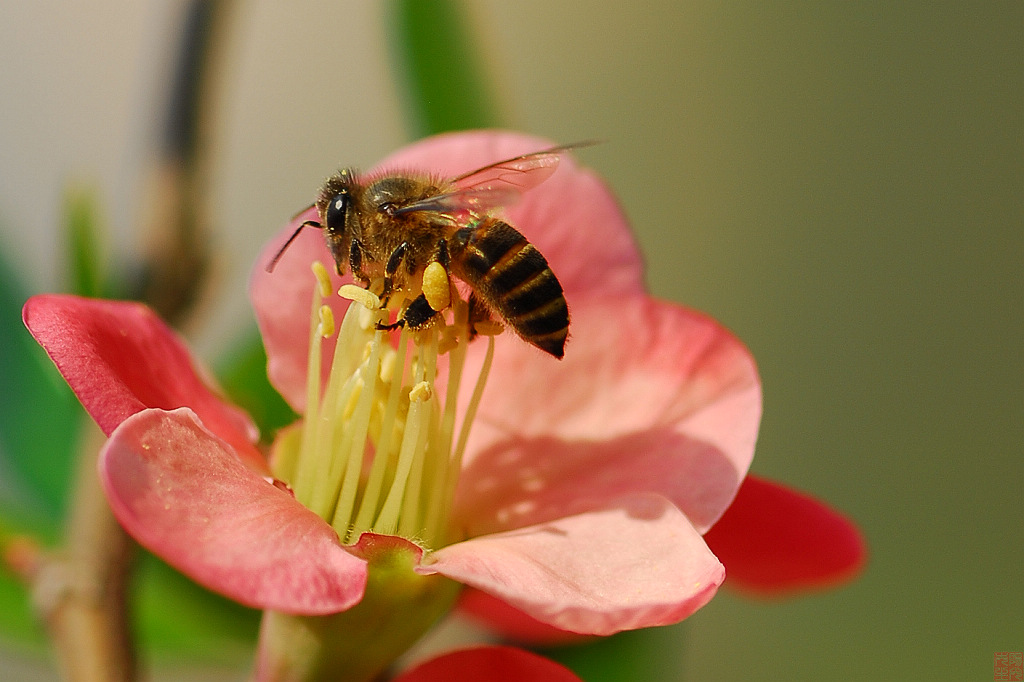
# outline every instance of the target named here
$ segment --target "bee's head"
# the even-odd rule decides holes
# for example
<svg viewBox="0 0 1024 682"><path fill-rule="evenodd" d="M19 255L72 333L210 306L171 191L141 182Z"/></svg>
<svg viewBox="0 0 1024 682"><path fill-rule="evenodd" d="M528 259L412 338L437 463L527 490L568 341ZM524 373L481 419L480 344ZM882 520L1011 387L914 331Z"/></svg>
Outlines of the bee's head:
<svg viewBox="0 0 1024 682"><path fill-rule="evenodd" d="M331 235L340 235L344 233L346 229L351 209L352 198L348 190L343 189L333 196L327 203L323 212L323 226L330 238Z"/></svg>
<svg viewBox="0 0 1024 682"><path fill-rule="evenodd" d="M353 206L359 188L353 170L343 169L326 180L320 191L316 204L327 244L338 267L339 273L343 271L349 259L352 239L359 235L358 216Z"/></svg>
<svg viewBox="0 0 1024 682"><path fill-rule="evenodd" d="M329 239L333 236L340 238L348 230L352 227L350 222L353 218L353 202L356 186L354 172L348 169L344 169L326 180L320 191L316 204L323 228Z"/></svg>

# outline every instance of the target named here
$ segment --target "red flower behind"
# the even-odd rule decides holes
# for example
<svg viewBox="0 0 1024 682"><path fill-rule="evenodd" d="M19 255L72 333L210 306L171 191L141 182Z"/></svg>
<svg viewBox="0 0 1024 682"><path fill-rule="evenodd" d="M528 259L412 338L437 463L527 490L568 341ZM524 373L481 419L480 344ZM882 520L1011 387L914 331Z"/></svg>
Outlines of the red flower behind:
<svg viewBox="0 0 1024 682"><path fill-rule="evenodd" d="M420 664L398 676L393 682L448 682L452 680L473 680L481 682L580 682L580 678L562 666L532 653L515 648L495 646L461 650L445 654Z"/></svg>

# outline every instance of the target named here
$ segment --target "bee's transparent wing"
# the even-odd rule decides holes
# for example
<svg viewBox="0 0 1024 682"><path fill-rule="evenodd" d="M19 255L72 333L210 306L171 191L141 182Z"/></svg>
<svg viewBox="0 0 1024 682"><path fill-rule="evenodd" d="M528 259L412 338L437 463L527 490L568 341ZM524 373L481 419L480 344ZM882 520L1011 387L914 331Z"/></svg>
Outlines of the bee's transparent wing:
<svg viewBox="0 0 1024 682"><path fill-rule="evenodd" d="M487 187L485 188L465 188L427 198L402 207L395 211L396 215L418 212L458 213L464 211L475 213L482 213L492 209L514 203L522 191L511 187Z"/></svg>
<svg viewBox="0 0 1024 682"><path fill-rule="evenodd" d="M457 187L453 191L421 200L397 210L397 214L421 211L429 211L451 213L463 211L478 213L508 205L516 201L522 193L538 185L550 177L557 168L561 154L571 149L589 145L594 142L581 142L566 145L562 145L497 162L456 177L450 182Z"/></svg>

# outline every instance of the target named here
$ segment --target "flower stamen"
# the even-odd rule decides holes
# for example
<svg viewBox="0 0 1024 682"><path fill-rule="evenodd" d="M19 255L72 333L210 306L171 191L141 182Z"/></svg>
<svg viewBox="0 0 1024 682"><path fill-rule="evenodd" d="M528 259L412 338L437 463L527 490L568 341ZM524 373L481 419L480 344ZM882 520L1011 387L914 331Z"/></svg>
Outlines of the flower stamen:
<svg viewBox="0 0 1024 682"><path fill-rule="evenodd" d="M325 265L319 261L315 261L311 264L311 268L317 280L317 290L321 299L329 298L332 286L329 274Z"/></svg>
<svg viewBox="0 0 1024 682"><path fill-rule="evenodd" d="M324 338L328 338L334 335L335 329L335 323L332 309L326 305L322 305L319 310L319 325L318 330L320 335Z"/></svg>
<svg viewBox="0 0 1024 682"><path fill-rule="evenodd" d="M336 294L358 305L350 305L336 331L330 306L324 303L326 268L313 266L318 279L313 298L315 322L311 323L307 385L307 411L294 458L294 487L297 499L334 526L343 542L354 542L365 531L404 536L436 549L448 540L445 535L461 459L473 414L483 388L483 377L478 378L470 408L460 426L456 424L456 406L470 335L468 304L458 296L442 266L438 263L419 290L429 290L431 305L439 305L436 323L424 330L399 329L397 348L389 343L390 331L380 328L390 314L375 293L354 285L342 285ZM324 382L320 381L323 338L335 338L334 354ZM447 356L447 386L441 394L435 387L441 354ZM409 304L408 298L393 296L389 306ZM450 313L451 325L444 320Z"/></svg>
<svg viewBox="0 0 1024 682"><path fill-rule="evenodd" d="M375 455L358 515L352 529L353 534L369 530L372 526L383 490L384 480L388 470L392 442L400 427L397 419L400 406L403 376L406 365L405 361L410 335L408 331L404 330L400 335L398 349L394 356L387 401L381 420L381 425L376 450L379 456Z"/></svg>

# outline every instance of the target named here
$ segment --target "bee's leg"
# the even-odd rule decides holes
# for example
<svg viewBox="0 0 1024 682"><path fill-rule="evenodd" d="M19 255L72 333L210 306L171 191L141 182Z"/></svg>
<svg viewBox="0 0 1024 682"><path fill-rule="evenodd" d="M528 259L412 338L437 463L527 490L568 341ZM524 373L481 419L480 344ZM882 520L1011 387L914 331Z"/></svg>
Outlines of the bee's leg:
<svg viewBox="0 0 1024 682"><path fill-rule="evenodd" d="M394 276L397 272L406 256L410 248L409 242L402 242L391 254L385 266L383 290L380 297L384 305L387 305L388 300L394 289Z"/></svg>
<svg viewBox="0 0 1024 682"><path fill-rule="evenodd" d="M438 241L433 259L442 265L447 272L450 268L450 258L447 241L442 239Z"/></svg>
<svg viewBox="0 0 1024 682"><path fill-rule="evenodd" d="M405 327L414 330L421 330L431 325L440 311L447 307L447 303L441 304L429 301L426 293L422 293L412 301L406 309L402 318L391 324L378 324L376 329L389 330ZM385 296L391 293L393 286L393 277L400 267L404 259L411 275L416 265L406 258L410 246L408 242L403 242L391 255L385 267L385 292L381 299L386 301ZM445 240L439 240L434 254L430 263L439 263L445 272L441 276L444 281L444 291L447 295L447 273L450 263L450 258ZM435 309L432 305L440 305L440 309Z"/></svg>
<svg viewBox="0 0 1024 682"><path fill-rule="evenodd" d="M424 295L420 294L406 309L402 318L391 324L378 323L375 327L379 330L392 330L405 327L415 331L427 328L433 322L439 311L433 309Z"/></svg>
<svg viewBox="0 0 1024 682"><path fill-rule="evenodd" d="M468 303L468 314L469 340L473 340L478 334L476 327L477 323L493 321L489 309L474 292L471 292Z"/></svg>
<svg viewBox="0 0 1024 682"><path fill-rule="evenodd" d="M421 294L409 305L404 314L402 320L407 327L414 330L418 330L426 328L433 322L439 311L433 309L427 299L425 295Z"/></svg>

